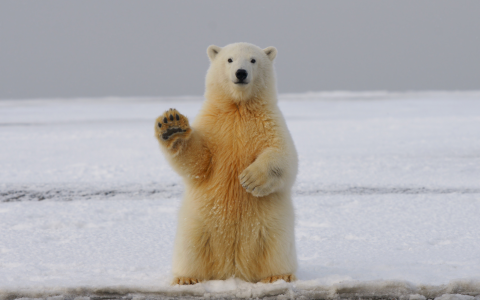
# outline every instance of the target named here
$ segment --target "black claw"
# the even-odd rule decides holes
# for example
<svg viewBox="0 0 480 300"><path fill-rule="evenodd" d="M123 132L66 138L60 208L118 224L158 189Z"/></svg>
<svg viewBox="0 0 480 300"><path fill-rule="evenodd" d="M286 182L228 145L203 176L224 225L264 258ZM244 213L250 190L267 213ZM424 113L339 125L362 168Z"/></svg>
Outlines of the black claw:
<svg viewBox="0 0 480 300"><path fill-rule="evenodd" d="M165 122L163 123L167 123L167 118L165 116L163 121Z"/></svg>
<svg viewBox="0 0 480 300"><path fill-rule="evenodd" d="M170 120L173 121L174 120L173 115L170 114Z"/></svg>
<svg viewBox="0 0 480 300"><path fill-rule="evenodd" d="M162 126L162 125L159 121L158 126L160 129Z"/></svg>
<svg viewBox="0 0 480 300"><path fill-rule="evenodd" d="M178 114L176 114L176 119L177 121L181 119L180 118Z"/></svg>

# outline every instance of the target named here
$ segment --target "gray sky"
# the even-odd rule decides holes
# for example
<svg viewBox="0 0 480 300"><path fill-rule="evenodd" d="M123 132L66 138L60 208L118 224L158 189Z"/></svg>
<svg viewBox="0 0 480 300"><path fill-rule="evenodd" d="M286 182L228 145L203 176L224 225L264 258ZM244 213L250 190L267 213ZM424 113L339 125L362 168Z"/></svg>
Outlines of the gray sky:
<svg viewBox="0 0 480 300"><path fill-rule="evenodd" d="M234 42L250 42L261 47L274 46L278 49L276 64L279 93L342 90L480 90L480 1L451 0L395 1L342 1L133 1L111 0L95 1L0 1L0 99L54 97L145 96L203 95L204 90L204 77L209 64L205 49L211 44L222 46Z"/></svg>

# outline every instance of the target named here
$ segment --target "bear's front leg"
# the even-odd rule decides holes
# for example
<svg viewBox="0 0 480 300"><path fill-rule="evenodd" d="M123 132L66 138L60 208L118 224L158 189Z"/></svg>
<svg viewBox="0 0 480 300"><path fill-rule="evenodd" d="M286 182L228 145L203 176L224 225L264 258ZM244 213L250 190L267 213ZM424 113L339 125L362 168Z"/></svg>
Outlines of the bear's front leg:
<svg viewBox="0 0 480 300"><path fill-rule="evenodd" d="M272 150L268 150L257 157L257 159L240 174L239 178L242 186L246 189L246 191L257 197L263 197L276 191L284 185L288 169L285 164L285 159L276 151Z"/></svg>
<svg viewBox="0 0 480 300"><path fill-rule="evenodd" d="M163 149L167 159L175 170L182 176L187 179L196 181L205 179L208 174L211 158L211 153L206 144L205 140L200 132L190 127L188 119L175 109L170 109L156 119L155 126L155 136Z"/></svg>

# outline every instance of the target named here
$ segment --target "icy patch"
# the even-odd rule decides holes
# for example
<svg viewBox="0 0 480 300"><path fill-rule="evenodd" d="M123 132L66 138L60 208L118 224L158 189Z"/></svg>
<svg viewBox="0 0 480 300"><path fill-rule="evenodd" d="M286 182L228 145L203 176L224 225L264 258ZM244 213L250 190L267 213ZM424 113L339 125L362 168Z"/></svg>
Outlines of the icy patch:
<svg viewBox="0 0 480 300"><path fill-rule="evenodd" d="M408 300L426 300L426 297L422 295L416 294L412 294L411 296L410 294Z"/></svg>
<svg viewBox="0 0 480 300"><path fill-rule="evenodd" d="M205 282L190 286L169 286L164 283L156 286L131 287L127 286L89 287L88 286L73 288L66 287L50 288L32 288L13 290L4 289L0 290L0 300L24 298L33 299L59 300L76 298L103 299L126 299L130 300L163 299L163 297L205 299L259 299L271 297L278 299L388 299L392 298L408 300L423 300L427 299L444 300L475 300L480 299L480 282L453 282L447 285L435 286L423 286L401 281L378 281L364 282L348 281L327 285L328 279L324 279L287 283L281 280L271 284L255 283L257 284L248 283L238 279L231 278L223 281L218 280ZM469 288L460 292L454 291L461 286Z"/></svg>
<svg viewBox="0 0 480 300"><path fill-rule="evenodd" d="M100 187L90 184L62 184L61 186L52 184L32 184L28 185L10 184L0 184L0 202L38 201L44 201L48 200L53 201L90 200L119 200L128 199L132 200L137 199L180 198L183 191L183 184L181 182L165 184L160 183L140 184L111 184Z"/></svg>
<svg viewBox="0 0 480 300"><path fill-rule="evenodd" d="M467 295L455 294L445 294L439 297L436 297L435 300L474 300L475 298L475 297Z"/></svg>

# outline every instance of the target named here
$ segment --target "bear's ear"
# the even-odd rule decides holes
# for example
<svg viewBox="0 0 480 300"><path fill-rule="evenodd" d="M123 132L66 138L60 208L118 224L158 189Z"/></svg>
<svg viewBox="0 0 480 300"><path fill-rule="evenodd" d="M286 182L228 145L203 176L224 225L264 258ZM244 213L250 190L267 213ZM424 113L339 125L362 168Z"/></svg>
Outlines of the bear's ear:
<svg viewBox="0 0 480 300"><path fill-rule="evenodd" d="M264 49L263 50L268 57L272 62L275 58L277 54L277 49L275 47L271 46L269 47L268 47Z"/></svg>
<svg viewBox="0 0 480 300"><path fill-rule="evenodd" d="M207 49L207 54L211 62L212 61L213 61L217 54L220 52L221 48L217 46L213 45L210 45Z"/></svg>

